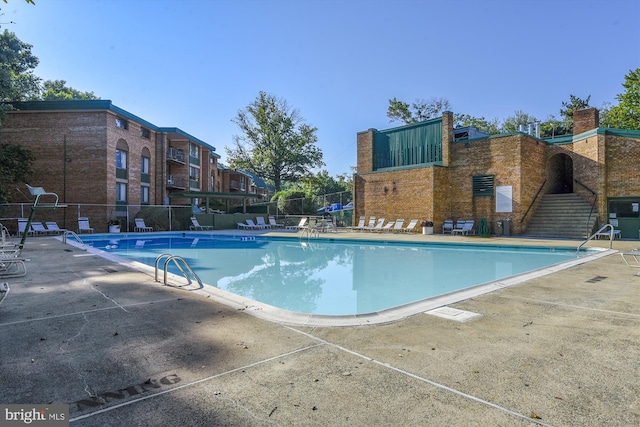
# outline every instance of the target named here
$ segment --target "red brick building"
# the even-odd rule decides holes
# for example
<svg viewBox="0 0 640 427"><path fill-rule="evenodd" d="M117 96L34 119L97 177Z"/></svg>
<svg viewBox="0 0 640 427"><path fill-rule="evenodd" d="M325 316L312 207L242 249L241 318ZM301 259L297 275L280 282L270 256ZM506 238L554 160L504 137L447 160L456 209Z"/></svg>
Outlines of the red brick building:
<svg viewBox="0 0 640 427"><path fill-rule="evenodd" d="M435 223L435 230L440 230L445 219L474 219L476 227L484 217L493 233L498 220L510 219L511 235L530 234L538 211L549 195L562 194L576 195L591 207L589 228L610 222L620 229L624 237L638 238L640 194L640 131L600 128L597 109L584 109L576 112L574 118L574 134L551 139L542 139L524 131L507 134L491 135L454 128L452 112L445 112L441 118L382 131L371 129L357 134L357 172L354 177L355 217L362 216L430 220ZM573 214L568 212L564 216L570 223Z"/></svg>
<svg viewBox="0 0 640 427"><path fill-rule="evenodd" d="M219 156L214 147L175 127L159 127L114 105L108 100L82 100L78 101L45 101L14 103L15 110L9 112L0 129L0 143L18 144L32 151L36 157L31 184L58 194L61 200L69 204L90 204L114 206L117 212L108 215L116 215L128 206L187 204L193 203L191 198L168 198L171 192L196 191L213 192L218 186L216 182ZM14 200L23 200L18 192ZM105 217L103 213L95 217Z"/></svg>

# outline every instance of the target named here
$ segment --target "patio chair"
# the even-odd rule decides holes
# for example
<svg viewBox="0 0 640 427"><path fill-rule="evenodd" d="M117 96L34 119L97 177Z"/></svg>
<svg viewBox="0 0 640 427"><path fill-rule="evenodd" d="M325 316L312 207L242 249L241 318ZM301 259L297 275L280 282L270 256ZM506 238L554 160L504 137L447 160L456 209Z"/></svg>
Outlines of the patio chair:
<svg viewBox="0 0 640 427"><path fill-rule="evenodd" d="M207 230L212 230L213 228L213 226L204 226L200 225L198 219L194 217L189 218L191 219L192 225L190 226L190 230L202 230L200 231Z"/></svg>
<svg viewBox="0 0 640 427"><path fill-rule="evenodd" d="M27 222L28 224L28 219L24 218L19 218L18 221L18 236L22 236L26 231L27 235L34 235L35 233L32 228L31 226L29 230L26 230Z"/></svg>
<svg viewBox="0 0 640 427"><path fill-rule="evenodd" d="M36 235L44 234L43 235L49 234L49 232L44 226L42 222L32 222L31 225L32 230L34 231Z"/></svg>
<svg viewBox="0 0 640 427"><path fill-rule="evenodd" d="M361 216L359 219L358 224L350 228L354 231L361 231L364 229L366 220L365 216Z"/></svg>
<svg viewBox="0 0 640 427"><path fill-rule="evenodd" d="M94 228L90 227L89 223L89 219L86 217L79 217L78 220L78 228L77 230L78 234L86 232L87 233L92 233L94 232Z"/></svg>
<svg viewBox="0 0 640 427"><path fill-rule="evenodd" d="M269 216L268 219L269 220L269 224L271 227L272 228L282 228L285 226L282 224L277 223L274 217L273 216Z"/></svg>
<svg viewBox="0 0 640 427"><path fill-rule="evenodd" d="M260 229L271 228L271 225L266 223L264 217L258 216L257 218L256 216L257 227L262 228Z"/></svg>
<svg viewBox="0 0 640 427"><path fill-rule="evenodd" d="M0 255L0 278L4 278L21 277L26 275L26 265L24 259L12 256Z"/></svg>
<svg viewBox="0 0 640 427"><path fill-rule="evenodd" d="M385 218L379 218L377 221L377 222L374 227L368 227L364 230L374 232L379 231L382 229L385 221Z"/></svg>
<svg viewBox="0 0 640 427"><path fill-rule="evenodd" d="M402 229L402 232L411 232L414 230L417 225L419 221L418 219L412 219L406 227Z"/></svg>
<svg viewBox="0 0 640 427"><path fill-rule="evenodd" d="M245 223L237 223L237 225L238 229L242 229L246 230L248 229L252 229L252 227Z"/></svg>
<svg viewBox="0 0 640 427"><path fill-rule="evenodd" d="M401 232L403 231L403 227L402 227L404 223L404 219L399 219L397 220L396 220L394 225L393 227L390 231L395 232L393 233Z"/></svg>
<svg viewBox="0 0 640 427"><path fill-rule="evenodd" d="M369 219L368 223L367 225L363 227L362 231L368 231L375 228L376 222L376 218L375 216L371 216Z"/></svg>
<svg viewBox="0 0 640 427"><path fill-rule="evenodd" d="M605 237L608 239L611 239L613 234L613 239L620 239L621 237L621 230L615 229L611 230L609 229L606 231L599 232L594 234L595 239L599 240L600 238Z"/></svg>
<svg viewBox="0 0 640 427"><path fill-rule="evenodd" d="M470 220L463 223L461 228L457 228L453 229L451 234L453 235L457 235L459 234L463 235L476 234L473 230L474 220Z"/></svg>
<svg viewBox="0 0 640 427"><path fill-rule="evenodd" d="M445 220L443 224L442 233L443 234L447 234L447 233L451 234L453 229L454 229L454 225L453 220Z"/></svg>
<svg viewBox="0 0 640 427"><path fill-rule="evenodd" d="M302 217L304 218L301 218L298 224L299 225L289 226L285 226L285 229L288 230L293 230L297 231L308 227L306 227L307 221L308 220L306 217Z"/></svg>
<svg viewBox="0 0 640 427"><path fill-rule="evenodd" d="M50 234L60 234L64 233L65 229L60 229L57 223L52 221L48 222L44 222L47 229Z"/></svg>
<svg viewBox="0 0 640 427"><path fill-rule="evenodd" d="M265 228L265 227L258 225L251 219L246 219L245 221L250 229L261 229Z"/></svg>
<svg viewBox="0 0 640 427"><path fill-rule="evenodd" d="M390 221L390 222L383 226L379 229L375 229L374 231L379 232L390 232L393 227L395 223L395 221Z"/></svg>
<svg viewBox="0 0 640 427"><path fill-rule="evenodd" d="M143 218L136 218L134 219L135 223L134 232L151 232L153 231L153 227L148 226L147 227Z"/></svg>

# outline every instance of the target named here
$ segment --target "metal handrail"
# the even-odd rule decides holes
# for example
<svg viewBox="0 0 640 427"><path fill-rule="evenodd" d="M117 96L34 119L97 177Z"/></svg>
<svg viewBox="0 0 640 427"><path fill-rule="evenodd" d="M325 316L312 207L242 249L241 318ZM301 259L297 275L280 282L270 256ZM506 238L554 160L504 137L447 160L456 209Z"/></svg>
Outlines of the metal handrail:
<svg viewBox="0 0 640 427"><path fill-rule="evenodd" d="M157 283L158 279L158 266L161 259L166 258L163 267L164 274L163 277L163 284L169 286L168 281L168 266L171 261L175 262L174 263L188 281L187 285L190 285L192 282L192 278L196 280L200 288L202 288L203 284L201 280L197 274L193 271L186 261L182 257L164 253L156 257L155 264L155 274L154 279Z"/></svg>
<svg viewBox="0 0 640 427"><path fill-rule="evenodd" d="M594 200L592 204L590 214L585 225L587 229L587 234L586 232L587 236L591 230L589 230L589 227L590 219L592 215L596 205L598 196L596 192L591 189L581 182L574 178L573 180L580 185L586 189L590 192L591 192L594 197Z"/></svg>
<svg viewBox="0 0 640 427"><path fill-rule="evenodd" d="M603 230L607 228L610 228L610 242L609 249L611 249L615 234L614 233L615 230L612 224L606 224L603 226L596 232L589 237L577 247L577 252L579 252L583 245L584 245L594 238L595 236L600 235Z"/></svg>
<svg viewBox="0 0 640 427"><path fill-rule="evenodd" d="M533 206L538 197L540 193L544 187L546 183L546 178L545 180L538 190L536 194L531 203L527 209L525 213L520 220L520 223L522 223L527 216L529 212Z"/></svg>
<svg viewBox="0 0 640 427"><path fill-rule="evenodd" d="M66 228L63 233L62 238L63 243L67 244L67 236L70 235L74 237L77 242L78 242L84 247L85 244L84 243L80 237L74 232L70 230L66 230Z"/></svg>

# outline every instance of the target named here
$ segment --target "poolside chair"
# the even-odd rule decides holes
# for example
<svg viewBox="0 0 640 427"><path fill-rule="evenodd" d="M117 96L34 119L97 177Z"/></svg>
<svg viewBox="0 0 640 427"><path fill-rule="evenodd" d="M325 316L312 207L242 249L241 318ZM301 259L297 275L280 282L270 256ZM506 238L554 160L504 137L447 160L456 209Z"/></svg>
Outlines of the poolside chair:
<svg viewBox="0 0 640 427"><path fill-rule="evenodd" d="M382 228L384 224L385 220L385 218L379 218L374 226L370 228L368 227L364 230L374 232L376 231L380 231Z"/></svg>
<svg viewBox="0 0 640 427"><path fill-rule="evenodd" d="M204 226L200 225L198 219L194 217L191 217L192 226L190 226L190 230L202 230L200 231L207 230L212 230L213 228L213 226Z"/></svg>
<svg viewBox="0 0 640 427"><path fill-rule="evenodd" d="M443 234L447 234L447 233L451 234L453 229L454 229L454 225L453 220L445 220L443 224L442 233Z"/></svg>
<svg viewBox="0 0 640 427"><path fill-rule="evenodd" d="M47 229L50 234L60 234L64 233L65 229L60 229L57 223L52 221L48 222L46 222L45 225Z"/></svg>
<svg viewBox="0 0 640 427"><path fill-rule="evenodd" d="M400 219L396 220L394 225L392 229L390 231L394 232L395 233L402 232L403 230L404 219Z"/></svg>
<svg viewBox="0 0 640 427"><path fill-rule="evenodd" d="M31 225L32 230L34 231L36 235L44 235L49 234L49 232L44 226L42 222L32 222Z"/></svg>
<svg viewBox="0 0 640 427"><path fill-rule="evenodd" d="M473 230L474 221L472 220L468 220L470 221L466 221L462 224L461 228L457 228L456 224L456 228L452 230L452 235L456 235L460 234L463 235L476 234Z"/></svg>
<svg viewBox="0 0 640 427"><path fill-rule="evenodd" d="M27 235L33 235L35 234L32 228L30 226L30 230L26 230L27 222L28 224L28 219L24 218L19 218L18 221L18 236L22 236L26 231Z"/></svg>
<svg viewBox="0 0 640 427"><path fill-rule="evenodd" d="M606 237L607 239L611 239L613 234L613 239L620 239L621 237L621 230L615 229L606 231L598 232L594 234L595 239L599 239L598 240L602 237Z"/></svg>
<svg viewBox="0 0 640 427"><path fill-rule="evenodd" d="M375 228L376 222L376 218L375 216L371 216L369 219L368 224L361 230L366 231L368 231L374 228Z"/></svg>
<svg viewBox="0 0 640 427"><path fill-rule="evenodd" d="M358 224L350 228L354 231L361 231L364 229L365 225L365 220L366 220L365 216L361 216L359 219Z"/></svg>
<svg viewBox="0 0 640 427"><path fill-rule="evenodd" d="M301 218L298 224L299 225L289 226L285 226L285 229L288 230L293 230L297 231L302 229L307 228L306 226L308 219L309 218L304 217L302 218Z"/></svg>
<svg viewBox="0 0 640 427"><path fill-rule="evenodd" d="M247 224L249 229L253 229L256 230L266 228L257 224L251 219L246 219L245 221Z"/></svg>
<svg viewBox="0 0 640 427"><path fill-rule="evenodd" d="M4 278L21 277L26 275L26 265L24 259L12 256L8 256L0 255L0 278Z"/></svg>
<svg viewBox="0 0 640 427"><path fill-rule="evenodd" d="M258 227L262 229L271 228L271 225L266 223L264 217L258 216L257 218L256 216L257 227Z"/></svg>
<svg viewBox="0 0 640 427"><path fill-rule="evenodd" d="M134 219L135 223L134 232L149 232L153 231L153 227L148 226L147 227L143 218L136 218Z"/></svg>
<svg viewBox="0 0 640 427"><path fill-rule="evenodd" d="M277 223L274 217L273 216L269 216L268 219L269 220L269 224L271 227L272 228L282 228L285 226L282 224Z"/></svg>
<svg viewBox="0 0 640 427"><path fill-rule="evenodd" d="M414 230L417 225L419 221L418 219L412 219L406 227L402 229L402 232L411 232Z"/></svg>
<svg viewBox="0 0 640 427"><path fill-rule="evenodd" d="M239 229L245 229L243 230L251 229L251 228L248 224L244 223L237 223L238 230Z"/></svg>
<svg viewBox="0 0 640 427"><path fill-rule="evenodd" d="M379 232L390 232L395 223L395 221L391 221L379 229L375 229L374 231Z"/></svg>
<svg viewBox="0 0 640 427"><path fill-rule="evenodd" d="M89 219L86 217L79 217L78 220L78 226L77 230L78 234L86 232L87 233L92 233L94 232L94 228L90 227L89 223Z"/></svg>

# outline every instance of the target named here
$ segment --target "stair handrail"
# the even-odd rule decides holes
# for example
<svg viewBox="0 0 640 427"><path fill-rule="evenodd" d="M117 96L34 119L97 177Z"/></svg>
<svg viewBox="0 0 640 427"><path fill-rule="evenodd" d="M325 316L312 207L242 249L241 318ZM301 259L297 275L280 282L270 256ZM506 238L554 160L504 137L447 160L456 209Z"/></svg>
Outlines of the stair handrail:
<svg viewBox="0 0 640 427"><path fill-rule="evenodd" d="M577 251L578 252L579 252L583 245L584 245L594 238L596 235L605 234L601 232L607 228L611 229L610 230L610 237L609 241L610 241L609 249L612 249L612 245L614 238L615 234L614 233L614 229L613 225L609 224L604 224L598 231L594 233L578 246Z"/></svg>
<svg viewBox="0 0 640 427"><path fill-rule="evenodd" d="M537 192L535 196L527 209L525 213L520 220L521 225L523 221L524 221L535 202L540 194L546 183L546 178L545 180L540 187Z"/></svg>
<svg viewBox="0 0 640 427"><path fill-rule="evenodd" d="M591 208L589 216L585 225L586 229L586 235L588 236L592 229L589 229L589 223L597 202L597 197L598 197L597 193L578 180L574 178L573 180L578 184L580 185L590 192L591 192L594 197L594 200L591 206Z"/></svg>

